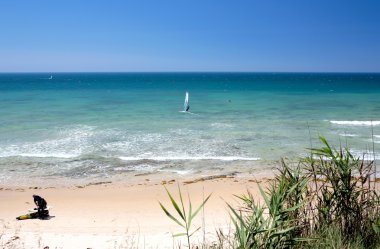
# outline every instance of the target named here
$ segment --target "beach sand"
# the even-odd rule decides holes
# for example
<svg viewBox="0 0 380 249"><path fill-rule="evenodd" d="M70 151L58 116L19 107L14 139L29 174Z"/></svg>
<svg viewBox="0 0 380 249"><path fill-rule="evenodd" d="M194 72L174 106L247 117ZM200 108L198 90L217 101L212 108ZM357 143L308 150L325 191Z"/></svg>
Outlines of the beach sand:
<svg viewBox="0 0 380 249"><path fill-rule="evenodd" d="M208 194L213 194L205 207L204 214L200 212L194 222L193 227L196 228L204 222L207 243L212 243L216 238L216 229L222 229L227 232L232 230L226 202L238 206L236 195L245 194L249 189L254 195L259 196L257 182L265 183L267 178L219 176L206 178L154 180L148 179L141 179L139 183L131 184L104 182L96 182L83 186L59 187L0 187L0 220L1 230L0 246L7 248L43 248L47 246L51 248L172 248L185 243L184 237L173 239L172 234L183 232L183 230L165 215L157 201L161 201L173 214L175 212L166 193L164 186L178 198L178 185L182 189L187 207L187 192L190 195L194 210ZM37 219L18 221L15 217L27 213L27 210L34 207L32 195L37 194L45 198L51 207L49 220L41 220ZM191 238L195 243L203 241L203 228Z"/></svg>

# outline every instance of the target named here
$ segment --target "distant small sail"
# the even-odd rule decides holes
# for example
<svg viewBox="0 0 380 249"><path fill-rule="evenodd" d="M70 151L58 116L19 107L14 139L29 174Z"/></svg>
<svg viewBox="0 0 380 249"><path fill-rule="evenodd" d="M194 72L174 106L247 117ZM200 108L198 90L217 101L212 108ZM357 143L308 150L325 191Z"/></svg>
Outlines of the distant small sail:
<svg viewBox="0 0 380 249"><path fill-rule="evenodd" d="M184 110L185 112L189 111L190 108L189 103L189 94L190 93L186 92L185 97L184 106Z"/></svg>
<svg viewBox="0 0 380 249"><path fill-rule="evenodd" d="M53 79L53 78L52 74L49 79L49 80Z"/></svg>

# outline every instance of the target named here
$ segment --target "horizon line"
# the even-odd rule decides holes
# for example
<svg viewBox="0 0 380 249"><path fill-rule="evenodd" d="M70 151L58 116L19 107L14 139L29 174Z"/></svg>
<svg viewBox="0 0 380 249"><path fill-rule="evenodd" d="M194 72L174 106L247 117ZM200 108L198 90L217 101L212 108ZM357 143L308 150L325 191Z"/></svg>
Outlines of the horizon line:
<svg viewBox="0 0 380 249"><path fill-rule="evenodd" d="M5 72L7 71L1 72L0 70L0 74L30 74L37 73L35 74L42 73L50 74L71 73L127 73L135 74L142 73L152 74L159 73L167 74L184 73L232 73L230 74L237 73L256 73L261 74L259 73L265 74L288 73L311 74L315 73L316 74L324 73L339 74L344 74L342 73L351 74L380 74L380 71L374 72L376 71L11 71Z"/></svg>

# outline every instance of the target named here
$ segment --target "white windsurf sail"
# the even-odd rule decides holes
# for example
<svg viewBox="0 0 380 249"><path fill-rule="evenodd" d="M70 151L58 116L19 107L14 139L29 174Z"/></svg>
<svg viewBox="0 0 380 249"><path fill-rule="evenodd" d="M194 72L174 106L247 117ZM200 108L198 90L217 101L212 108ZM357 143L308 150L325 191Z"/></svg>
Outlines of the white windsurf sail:
<svg viewBox="0 0 380 249"><path fill-rule="evenodd" d="M184 110L185 112L189 110L190 106L189 105L189 94L190 93L186 92L185 97L184 106Z"/></svg>

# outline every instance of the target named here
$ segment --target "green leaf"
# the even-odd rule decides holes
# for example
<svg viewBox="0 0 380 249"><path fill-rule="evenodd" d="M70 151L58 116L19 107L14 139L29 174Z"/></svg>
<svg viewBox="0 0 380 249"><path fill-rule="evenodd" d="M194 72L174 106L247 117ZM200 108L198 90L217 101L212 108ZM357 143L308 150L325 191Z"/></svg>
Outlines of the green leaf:
<svg viewBox="0 0 380 249"><path fill-rule="evenodd" d="M179 234L174 234L173 237L187 236L187 234L185 233L177 233Z"/></svg>
<svg viewBox="0 0 380 249"><path fill-rule="evenodd" d="M188 220L187 224L188 222L188 226L189 228L191 227L192 217L192 204L191 202L189 193L188 192L189 207L189 213Z"/></svg>
<svg viewBox="0 0 380 249"><path fill-rule="evenodd" d="M258 186L262 196L264 198L264 202L265 201L267 206L269 207L270 205L270 200L269 200L267 195L261 187L259 184Z"/></svg>
<svg viewBox="0 0 380 249"><path fill-rule="evenodd" d="M294 206L283 210L283 212L290 212L294 211L298 209L304 205L305 204L301 203L299 204Z"/></svg>
<svg viewBox="0 0 380 249"><path fill-rule="evenodd" d="M167 216L173 220L175 222L182 227L186 228L185 227L185 226L179 222L176 218L169 213L167 209L163 206L161 202L159 202L159 204Z"/></svg>
<svg viewBox="0 0 380 249"><path fill-rule="evenodd" d="M179 194L182 207L183 212L183 216L182 217L185 222L186 222L186 214L184 205L183 201L182 194L179 184L178 185L178 190Z"/></svg>
<svg viewBox="0 0 380 249"><path fill-rule="evenodd" d="M244 225L244 227L246 227L245 224L246 225L242 216L241 213L239 215L236 211L231 205L227 203L228 206L234 215L237 219L237 221L232 217L231 217L237 229L239 226L237 222L239 222L239 223Z"/></svg>
<svg viewBox="0 0 380 249"><path fill-rule="evenodd" d="M380 227L373 223L372 222L372 227L375 233L378 234L380 233Z"/></svg>
<svg viewBox="0 0 380 249"><path fill-rule="evenodd" d="M190 237L200 229L202 227L198 227L195 231L190 234L189 237Z"/></svg>
<svg viewBox="0 0 380 249"><path fill-rule="evenodd" d="M276 232L271 234L269 237L270 238L271 238L285 234L297 228L295 227L292 227L282 230Z"/></svg>
<svg viewBox="0 0 380 249"><path fill-rule="evenodd" d="M186 221L184 216L181 211L178 205L170 193L166 188L165 186L165 189L172 203L172 204L176 210L177 212L184 221Z"/></svg>
<svg viewBox="0 0 380 249"><path fill-rule="evenodd" d="M196 216L203 206L204 206L211 196L211 193L203 202L193 214L190 214L192 220L195 216Z"/></svg>

